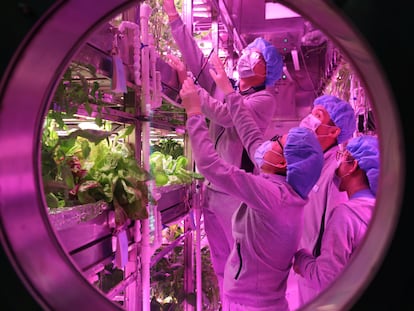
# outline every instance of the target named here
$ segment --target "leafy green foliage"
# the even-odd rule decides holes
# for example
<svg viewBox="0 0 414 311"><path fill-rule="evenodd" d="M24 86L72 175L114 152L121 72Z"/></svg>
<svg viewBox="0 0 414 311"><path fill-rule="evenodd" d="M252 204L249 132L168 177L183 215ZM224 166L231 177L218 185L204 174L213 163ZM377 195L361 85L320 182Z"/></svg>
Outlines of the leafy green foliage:
<svg viewBox="0 0 414 311"><path fill-rule="evenodd" d="M99 272L98 275L98 279L95 283L95 286L100 289L104 292L107 293L124 279L124 271L114 266L112 262L109 264L105 265L105 269Z"/></svg>
<svg viewBox="0 0 414 311"><path fill-rule="evenodd" d="M133 132L133 126L129 126L121 130L115 136L110 132L91 130L76 130L63 137L59 137L54 129L55 124L51 118L47 118L42 138L42 172L45 195L49 207L53 208L92 203L102 200L113 204L118 225L124 223L128 218L134 220L148 218L147 206L149 199L149 195L146 182L150 177L149 173L139 166L135 157L133 147L124 141Z"/></svg>
<svg viewBox="0 0 414 311"><path fill-rule="evenodd" d="M96 69L91 65L72 62L65 72L57 87L53 100L53 109L50 113L51 117L56 121L59 127L63 129L64 127L63 117L73 117L75 113L77 113L79 108L84 108L90 117L92 114L92 108L91 104L96 104L98 108L98 113L95 117L95 122L98 126L102 126L102 119L100 114L105 103L103 100L103 93L97 80Z"/></svg>
<svg viewBox="0 0 414 311"><path fill-rule="evenodd" d="M184 150L182 144L170 138L165 138L167 139L161 139L155 144L151 146L151 151L154 152L158 151L159 152L166 155L171 155L173 159L176 159L184 154Z"/></svg>
<svg viewBox="0 0 414 311"><path fill-rule="evenodd" d="M149 21L149 27L150 31L153 36L154 40L154 44L157 51L164 55L171 53L178 56L179 54L179 50L172 36L167 16L163 9L163 0L146 0L146 2L152 9ZM178 12L181 12L182 8L182 0L176 0L175 3Z"/></svg>
<svg viewBox="0 0 414 311"><path fill-rule="evenodd" d="M184 288L184 249L183 245L178 245L170 252L155 264L151 270L151 274L152 310L184 310L184 302L194 306L196 305L196 292L185 293ZM220 298L217 279L213 269L210 256L210 252L208 246L204 246L201 250L202 274L202 294L203 310L220 310ZM182 227L177 225L173 225L165 229L167 232L167 240L170 242L174 241L177 237L183 233ZM162 247L155 252L159 252L164 248ZM196 275L194 275L194 280L196 279Z"/></svg>
<svg viewBox="0 0 414 311"><path fill-rule="evenodd" d="M156 186L162 186L176 184L182 184L191 183L195 179L200 179L204 178L200 174L192 172L186 169L188 163L188 159L182 155L178 156L175 160L170 154L164 154L159 151L154 151L150 156L150 172L155 180Z"/></svg>
<svg viewBox="0 0 414 311"><path fill-rule="evenodd" d="M338 66L336 71L336 75L329 80L325 88L324 93L334 95L347 101L350 101L351 80L352 80L353 73L348 63L342 61ZM354 82L356 79L354 76Z"/></svg>

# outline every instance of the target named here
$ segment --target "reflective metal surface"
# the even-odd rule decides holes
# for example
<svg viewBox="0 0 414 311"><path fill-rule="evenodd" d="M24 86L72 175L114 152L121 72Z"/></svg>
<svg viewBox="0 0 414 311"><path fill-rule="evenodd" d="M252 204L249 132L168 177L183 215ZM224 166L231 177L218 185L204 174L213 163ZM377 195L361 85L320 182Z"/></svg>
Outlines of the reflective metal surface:
<svg viewBox="0 0 414 311"><path fill-rule="evenodd" d="M1 192L0 215L2 232L1 237L6 253L13 263L21 279L44 310L90 310L91 306L96 310L113 310L121 308L106 298L84 278L61 244L49 221L42 195L42 184L40 174L40 141L43 117L47 107L47 102L55 84L70 59L90 33L102 22L136 2L109 0L100 1L98 6L96 2L74 0L57 4L34 28L14 60L10 65L10 74L2 83L2 95L0 121L0 141L3 149L0 156L0 186Z"/></svg>

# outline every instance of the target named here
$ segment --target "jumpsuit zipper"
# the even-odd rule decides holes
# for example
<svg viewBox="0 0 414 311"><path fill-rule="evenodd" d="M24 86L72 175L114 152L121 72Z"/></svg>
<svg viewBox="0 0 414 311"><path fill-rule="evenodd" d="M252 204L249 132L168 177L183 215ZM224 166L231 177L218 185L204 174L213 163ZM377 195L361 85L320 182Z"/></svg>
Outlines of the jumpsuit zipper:
<svg viewBox="0 0 414 311"><path fill-rule="evenodd" d="M222 126L221 131L217 136L215 143L215 147L214 145L215 150L217 150L217 145L219 140L223 134L225 129L224 129Z"/></svg>
<svg viewBox="0 0 414 311"><path fill-rule="evenodd" d="M237 252L239 259L240 262L238 271L237 272L235 278L235 280L237 280L241 272L242 266L242 259L240 247L240 243L238 241L237 246Z"/></svg>

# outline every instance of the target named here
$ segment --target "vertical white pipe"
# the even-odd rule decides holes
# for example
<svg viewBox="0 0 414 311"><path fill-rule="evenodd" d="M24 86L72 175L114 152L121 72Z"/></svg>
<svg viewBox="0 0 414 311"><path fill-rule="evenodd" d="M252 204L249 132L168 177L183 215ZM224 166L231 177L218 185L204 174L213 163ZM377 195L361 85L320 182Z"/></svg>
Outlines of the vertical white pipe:
<svg viewBox="0 0 414 311"><path fill-rule="evenodd" d="M136 85L141 85L141 49L140 28L137 23L128 21L123 21L118 28L122 34L127 29L131 29L133 32L133 67L134 81ZM141 310L142 308L142 282L141 273L136 273L136 280L127 288L125 306L126 310L130 311ZM141 260L140 260L137 248L138 243L141 243L142 237L141 226L141 222L137 220L134 226L134 242L136 246L129 254L129 262L125 271L126 275L133 272L141 269ZM136 129L135 132L135 140L136 144L135 148L136 158L142 163L140 152L141 152L141 133L138 129L139 122L135 122Z"/></svg>
<svg viewBox="0 0 414 311"><path fill-rule="evenodd" d="M196 225L196 237L195 239L196 261L196 310L202 310L202 269L201 246L201 206L202 186L202 182L197 180L195 184L195 198L194 202L195 202L194 206Z"/></svg>
<svg viewBox="0 0 414 311"><path fill-rule="evenodd" d="M142 3L140 7L140 15L141 37L142 46L141 51L141 75L142 83L141 112L146 116L150 116L150 96L149 65L149 37L148 33L149 17L152 9L146 3ZM147 219L142 221L142 248L141 255L142 271L143 311L150 311L150 261L151 253L150 240L149 220ZM149 160L150 152L149 142L150 126L148 122L143 122L142 129L142 152L144 169L148 171L150 170Z"/></svg>
<svg viewBox="0 0 414 311"><path fill-rule="evenodd" d="M155 95L154 100L153 98L154 103L153 107L156 108L160 107L162 104L162 84L161 75L160 71L156 71L155 74Z"/></svg>
<svg viewBox="0 0 414 311"><path fill-rule="evenodd" d="M157 108L156 103L157 105L156 98L157 85L156 82L156 55L155 48L152 44L149 48L150 65L151 81L150 79L151 87L151 95L152 93L151 100L151 108L153 109Z"/></svg>
<svg viewBox="0 0 414 311"><path fill-rule="evenodd" d="M141 46L140 33L140 29L141 28L137 27L134 32L134 76L135 84L137 85L141 85Z"/></svg>
<svg viewBox="0 0 414 311"><path fill-rule="evenodd" d="M126 29L132 29L133 31L133 40L134 54L133 58L134 64L133 62L134 70L134 80L136 85L141 85L141 48L140 29L138 25L136 23L128 21L122 21L118 28L121 33L124 33Z"/></svg>

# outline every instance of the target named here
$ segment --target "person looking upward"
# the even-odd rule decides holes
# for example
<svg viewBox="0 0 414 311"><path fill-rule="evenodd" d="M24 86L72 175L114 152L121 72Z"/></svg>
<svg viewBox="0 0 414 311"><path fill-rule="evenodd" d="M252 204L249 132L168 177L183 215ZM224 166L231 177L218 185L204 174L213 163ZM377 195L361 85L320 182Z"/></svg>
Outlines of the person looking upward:
<svg viewBox="0 0 414 311"><path fill-rule="evenodd" d="M326 225L321 243L320 254L316 256L308 250L303 248L296 252L293 266L293 270L309 283L314 292L309 292L308 299L312 299L329 286L334 279L340 274L351 259L362 242L372 216L375 206L380 168L378 139L374 136L362 135L349 140L344 150L338 150L336 156L338 166L335 171L334 182L340 191L346 193L349 199L330 210L326 215Z"/></svg>
<svg viewBox="0 0 414 311"><path fill-rule="evenodd" d="M215 72L210 71L218 86L223 90L228 110L243 144L259 170L258 174L248 172L224 161L215 150L213 142L208 135L206 119L202 112L200 92L190 77L185 81L180 93L188 117L186 124L196 164L201 173L228 194L242 202L232 217L232 228L233 242L230 254L225 265L222 299L224 311L285 311L289 310L285 295L287 279L299 241L303 215L303 208L309 192L319 177L323 163L322 149L314 133L310 129L298 127L290 129L287 134L276 136L271 140L265 140L263 134L245 104L245 97L232 89L218 58L213 57ZM226 209L227 205L222 205L221 209Z"/></svg>
<svg viewBox="0 0 414 311"><path fill-rule="evenodd" d="M221 159L247 172L258 172L244 147L235 127L226 105L224 93L216 84L209 71L212 67L200 49L175 8L174 0L164 0L163 8L168 16L173 37L179 48L185 63L176 57L170 56L169 63L177 72L181 84L187 77L187 68L192 72L198 83L202 88L198 88L203 115L209 120L209 134L214 144L215 149ZM246 46L239 59L236 66L239 78L236 84L237 92L244 98L243 102L247 110L251 115L260 131L264 134L268 129L276 110L276 101L273 90L277 81L281 78L283 69L283 60L276 47L263 38L259 37ZM231 230L231 217L241 203L240 198L233 196L224 189L207 178L206 190L202 207L205 231L208 240L213 267L218 280L219 288L221 294L223 286L224 267L234 243Z"/></svg>
<svg viewBox="0 0 414 311"><path fill-rule="evenodd" d="M340 147L340 144L346 143L354 134L356 127L356 119L353 107L347 102L333 95L321 95L314 100L311 113L301 120L300 126L309 128L314 131L323 150L324 154L324 163L322 173L319 179L314 186L309 194L309 201L305 204L303 223L303 230L299 247L306 249L316 256L319 256L322 236L326 225L326 214L329 214L331 209L348 199L345 192L340 192L334 183L334 173L337 165L336 154ZM305 304L313 295L312 284L308 284L306 279L302 278L298 278L292 273L290 276L291 281L289 286L294 290L296 288L299 304ZM295 301L291 302L292 308Z"/></svg>

